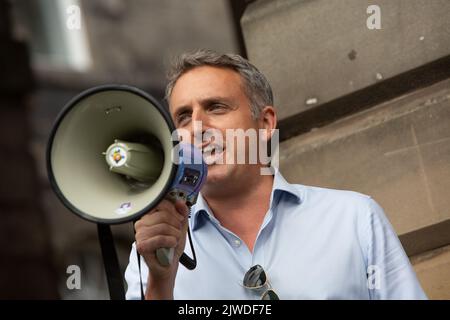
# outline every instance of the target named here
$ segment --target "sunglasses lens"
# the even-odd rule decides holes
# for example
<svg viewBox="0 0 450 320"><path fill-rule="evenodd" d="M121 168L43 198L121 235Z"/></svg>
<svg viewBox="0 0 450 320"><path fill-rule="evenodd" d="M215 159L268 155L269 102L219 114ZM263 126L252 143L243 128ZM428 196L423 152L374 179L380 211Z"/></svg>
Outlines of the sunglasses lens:
<svg viewBox="0 0 450 320"><path fill-rule="evenodd" d="M258 265L256 265L250 269L249 270L245 275L244 280L244 285L248 287L258 287L263 286L266 282L266 275L262 267Z"/></svg>
<svg viewBox="0 0 450 320"><path fill-rule="evenodd" d="M247 271L244 277L243 281L245 286L252 289L256 289L264 287L267 283L267 279L266 274L263 269L260 265L255 265ZM278 295L271 289L269 289L262 295L261 300L279 300ZM270 288L270 283L268 287Z"/></svg>
<svg viewBox="0 0 450 320"><path fill-rule="evenodd" d="M279 300L279 298L277 294L272 290L268 290L267 293L266 291L262 297L262 300Z"/></svg>

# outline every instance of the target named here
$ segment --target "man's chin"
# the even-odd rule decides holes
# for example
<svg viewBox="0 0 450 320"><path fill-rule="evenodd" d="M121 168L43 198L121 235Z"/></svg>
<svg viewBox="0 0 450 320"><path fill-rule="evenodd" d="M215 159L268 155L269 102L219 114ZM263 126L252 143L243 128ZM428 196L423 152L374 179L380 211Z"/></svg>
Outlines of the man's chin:
<svg viewBox="0 0 450 320"><path fill-rule="evenodd" d="M228 176L228 169L226 165L213 163L208 165L208 168L207 183L217 183L226 180Z"/></svg>

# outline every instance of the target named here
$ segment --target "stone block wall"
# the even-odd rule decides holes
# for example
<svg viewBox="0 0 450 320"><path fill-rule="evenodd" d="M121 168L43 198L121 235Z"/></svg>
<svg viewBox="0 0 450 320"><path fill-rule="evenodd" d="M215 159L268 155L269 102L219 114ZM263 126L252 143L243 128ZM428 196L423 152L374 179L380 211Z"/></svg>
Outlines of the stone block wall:
<svg viewBox="0 0 450 320"><path fill-rule="evenodd" d="M279 151L280 169L289 181L302 184L358 191L372 196L384 209L413 264L426 293L432 299L449 299L450 283L448 248L450 241L450 96L450 2L413 0L375 1L347 0L343 1L305 0L270 1L253 1L247 8L241 21L246 46L249 59L266 74L273 87L276 107L280 118L279 127L282 140ZM381 29L368 29L366 22L370 15L366 12L369 5L376 5L380 8Z"/></svg>

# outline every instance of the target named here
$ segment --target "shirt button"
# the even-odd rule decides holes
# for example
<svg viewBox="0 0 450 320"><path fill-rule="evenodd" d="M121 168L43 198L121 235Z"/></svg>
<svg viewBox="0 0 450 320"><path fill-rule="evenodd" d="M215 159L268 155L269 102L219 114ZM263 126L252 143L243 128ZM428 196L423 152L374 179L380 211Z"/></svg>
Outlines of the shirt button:
<svg viewBox="0 0 450 320"><path fill-rule="evenodd" d="M234 241L234 245L237 247L239 247L241 245L241 241L239 239L235 239Z"/></svg>

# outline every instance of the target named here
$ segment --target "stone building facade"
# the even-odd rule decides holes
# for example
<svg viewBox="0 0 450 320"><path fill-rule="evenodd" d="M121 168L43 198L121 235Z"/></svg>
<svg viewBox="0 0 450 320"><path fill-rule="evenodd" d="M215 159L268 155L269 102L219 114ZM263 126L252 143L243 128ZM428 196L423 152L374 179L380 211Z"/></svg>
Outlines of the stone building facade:
<svg viewBox="0 0 450 320"><path fill-rule="evenodd" d="M279 124L281 140L279 155L280 168L289 181L309 185L358 191L372 196L384 209L412 262L426 293L432 299L450 299L450 205L449 201L450 177L450 2L417 0L378 1L354 0L337 1L315 0L258 0L249 4L241 21L248 57L266 74L274 89L275 101L281 120Z"/></svg>

